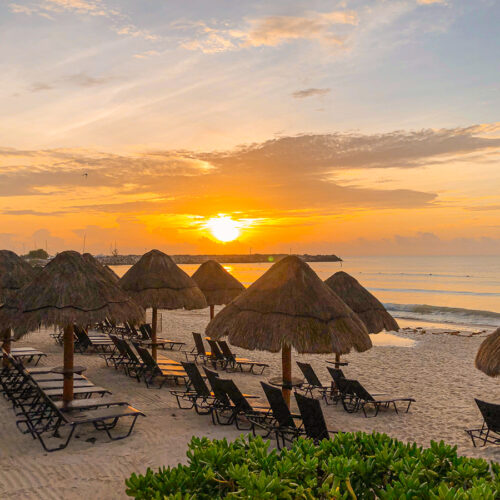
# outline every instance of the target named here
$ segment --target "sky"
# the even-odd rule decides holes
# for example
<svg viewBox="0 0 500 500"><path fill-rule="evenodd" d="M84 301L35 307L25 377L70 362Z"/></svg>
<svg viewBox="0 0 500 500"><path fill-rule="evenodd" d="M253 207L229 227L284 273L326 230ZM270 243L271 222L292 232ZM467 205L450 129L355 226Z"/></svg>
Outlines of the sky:
<svg viewBox="0 0 500 500"><path fill-rule="evenodd" d="M244 1L198 0L2 0L0 8L0 247L22 253L39 246L53 253L69 248L97 253L141 253L154 247L169 253L334 253L340 255L401 255L500 254L500 67L498 63L500 4L495 0ZM234 241L222 242L212 231L213 221L230 221Z"/></svg>

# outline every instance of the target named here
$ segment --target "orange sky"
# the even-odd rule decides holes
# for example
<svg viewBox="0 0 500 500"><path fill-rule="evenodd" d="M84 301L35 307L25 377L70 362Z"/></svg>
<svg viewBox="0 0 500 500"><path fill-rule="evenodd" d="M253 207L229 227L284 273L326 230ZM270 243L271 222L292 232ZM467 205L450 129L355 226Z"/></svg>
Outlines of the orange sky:
<svg viewBox="0 0 500 500"><path fill-rule="evenodd" d="M0 110L0 247L22 252L44 246L52 253L70 248L107 254L116 245L119 253L140 253L155 247L170 253L201 253L294 252L352 254L498 254L500 250L500 137L497 48L499 35L494 2L454 0L348 1L208 2L200 0L145 3L134 0L20 0L0 5L3 28L0 37ZM223 243L214 238L206 222L220 214L233 219L241 232L235 241Z"/></svg>

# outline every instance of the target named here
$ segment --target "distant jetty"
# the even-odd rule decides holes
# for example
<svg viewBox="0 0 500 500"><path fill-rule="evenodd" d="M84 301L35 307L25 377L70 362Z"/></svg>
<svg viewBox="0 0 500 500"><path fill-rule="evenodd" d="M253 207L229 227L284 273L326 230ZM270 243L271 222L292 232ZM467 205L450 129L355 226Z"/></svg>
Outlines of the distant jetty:
<svg viewBox="0 0 500 500"><path fill-rule="evenodd" d="M172 255L173 260L178 264L200 264L208 260L214 260L220 263L230 264L233 263L270 263L275 262L287 256L287 254L230 254L226 255ZM108 265L133 265L140 259L141 255L97 255L96 258L102 263ZM304 254L298 256L306 262L342 262L341 258L335 255L314 255Z"/></svg>

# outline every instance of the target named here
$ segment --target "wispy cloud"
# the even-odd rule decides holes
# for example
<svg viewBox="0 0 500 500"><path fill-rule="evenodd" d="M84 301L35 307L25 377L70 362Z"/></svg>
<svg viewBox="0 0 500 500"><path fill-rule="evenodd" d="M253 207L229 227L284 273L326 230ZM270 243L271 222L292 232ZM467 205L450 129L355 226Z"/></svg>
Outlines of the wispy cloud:
<svg viewBox="0 0 500 500"><path fill-rule="evenodd" d="M330 93L331 89L329 88L309 88L307 89L299 90L292 93L292 97L299 99L316 96L322 96L327 94Z"/></svg>
<svg viewBox="0 0 500 500"><path fill-rule="evenodd" d="M199 50L205 53L213 53L229 51L250 47L268 46L273 47L294 40L315 40L326 44L343 45L345 36L336 28L340 26L355 26L358 22L356 11L333 11L328 13L308 12L301 16L269 16L247 20L243 26L228 26L224 24L218 24L210 25L204 22L190 23L178 26L178 29L190 29L195 28L196 35L181 43L182 47L189 50Z"/></svg>
<svg viewBox="0 0 500 500"><path fill-rule="evenodd" d="M54 89L52 85L44 82L35 82L29 86L29 90L32 92L37 92Z"/></svg>
<svg viewBox="0 0 500 500"><path fill-rule="evenodd" d="M104 17L111 20L111 28L116 34L137 38L141 38L147 40L157 40L158 36L153 34L148 30L142 29L131 23L129 17L117 9L109 7L103 0L40 0L23 3L10 3L9 8L12 13L19 14L31 15L35 14L49 19L54 20L56 15L68 13L85 16Z"/></svg>
<svg viewBox="0 0 500 500"><path fill-rule="evenodd" d="M275 46L290 40L302 39L317 40L327 43L339 44L343 44L343 38L337 34L333 29L336 25L356 25L358 21L357 14L353 11L334 11L327 13L312 13L302 16L272 16L250 21L250 29L245 35L245 40L244 45L253 46Z"/></svg>
<svg viewBox="0 0 500 500"><path fill-rule="evenodd" d="M115 79L113 76L105 76L97 77L89 75L83 72L81 72L61 77L61 78L48 82L35 82L28 87L29 92L37 92L49 90L66 85L88 88L104 85Z"/></svg>
<svg viewBox="0 0 500 500"><path fill-rule="evenodd" d="M446 0L417 0L417 3L420 4L424 5L439 4L445 4L447 3Z"/></svg>

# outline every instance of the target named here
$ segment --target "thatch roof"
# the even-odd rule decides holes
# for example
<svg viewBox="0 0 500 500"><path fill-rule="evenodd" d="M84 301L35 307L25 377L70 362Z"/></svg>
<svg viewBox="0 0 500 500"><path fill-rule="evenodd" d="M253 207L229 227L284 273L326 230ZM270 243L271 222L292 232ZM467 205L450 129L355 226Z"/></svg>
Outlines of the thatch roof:
<svg viewBox="0 0 500 500"><path fill-rule="evenodd" d="M0 250L0 304L11 295L26 285L35 277L36 273L32 266L13 252L8 250Z"/></svg>
<svg viewBox="0 0 500 500"><path fill-rule="evenodd" d="M205 296L208 305L218 305L227 304L240 294L245 289L244 285L240 282L228 272L224 268L221 264L213 260L208 260L200 265L196 272L192 275L192 279L194 280Z"/></svg>
<svg viewBox="0 0 500 500"><path fill-rule="evenodd" d="M475 363L475 367L492 377L500 376L500 328L499 328L486 338L481 345L476 356Z"/></svg>
<svg viewBox="0 0 500 500"><path fill-rule="evenodd" d="M91 253L85 253L81 256L100 270L107 279L112 281L113 283L118 284L119 278L113 270L109 266L101 264Z"/></svg>
<svg viewBox="0 0 500 500"><path fill-rule="evenodd" d="M135 300L145 308L150 307L165 309L199 309L207 307L205 297L194 281L182 270L176 264L169 256L158 250L152 250L142 256L140 260L130 268L120 280L119 285L131 295Z"/></svg>
<svg viewBox="0 0 500 500"><path fill-rule="evenodd" d="M346 354L353 348L360 352L369 349L372 344L365 326L361 321L328 286L326 286L308 265L296 256L287 256L275 264L262 276L221 311L217 315L206 328L206 334L216 339L228 335L230 343L239 347L277 352L285 345L292 346L300 353L335 353Z"/></svg>
<svg viewBox="0 0 500 500"><path fill-rule="evenodd" d="M144 310L133 301L126 293L104 276L103 271L86 258L73 251L66 251L59 254L34 278L32 282L8 300L0 309L0 321L13 327L16 339L40 326L57 326L64 327L73 323L84 325L102 321L106 316L116 322L129 321L138 322L144 319Z"/></svg>
<svg viewBox="0 0 500 500"><path fill-rule="evenodd" d="M362 320L370 333L377 333L385 329L388 331L399 330L399 326L393 317L387 311L381 302L365 288L353 277L343 271L339 271L326 280L325 282Z"/></svg>

